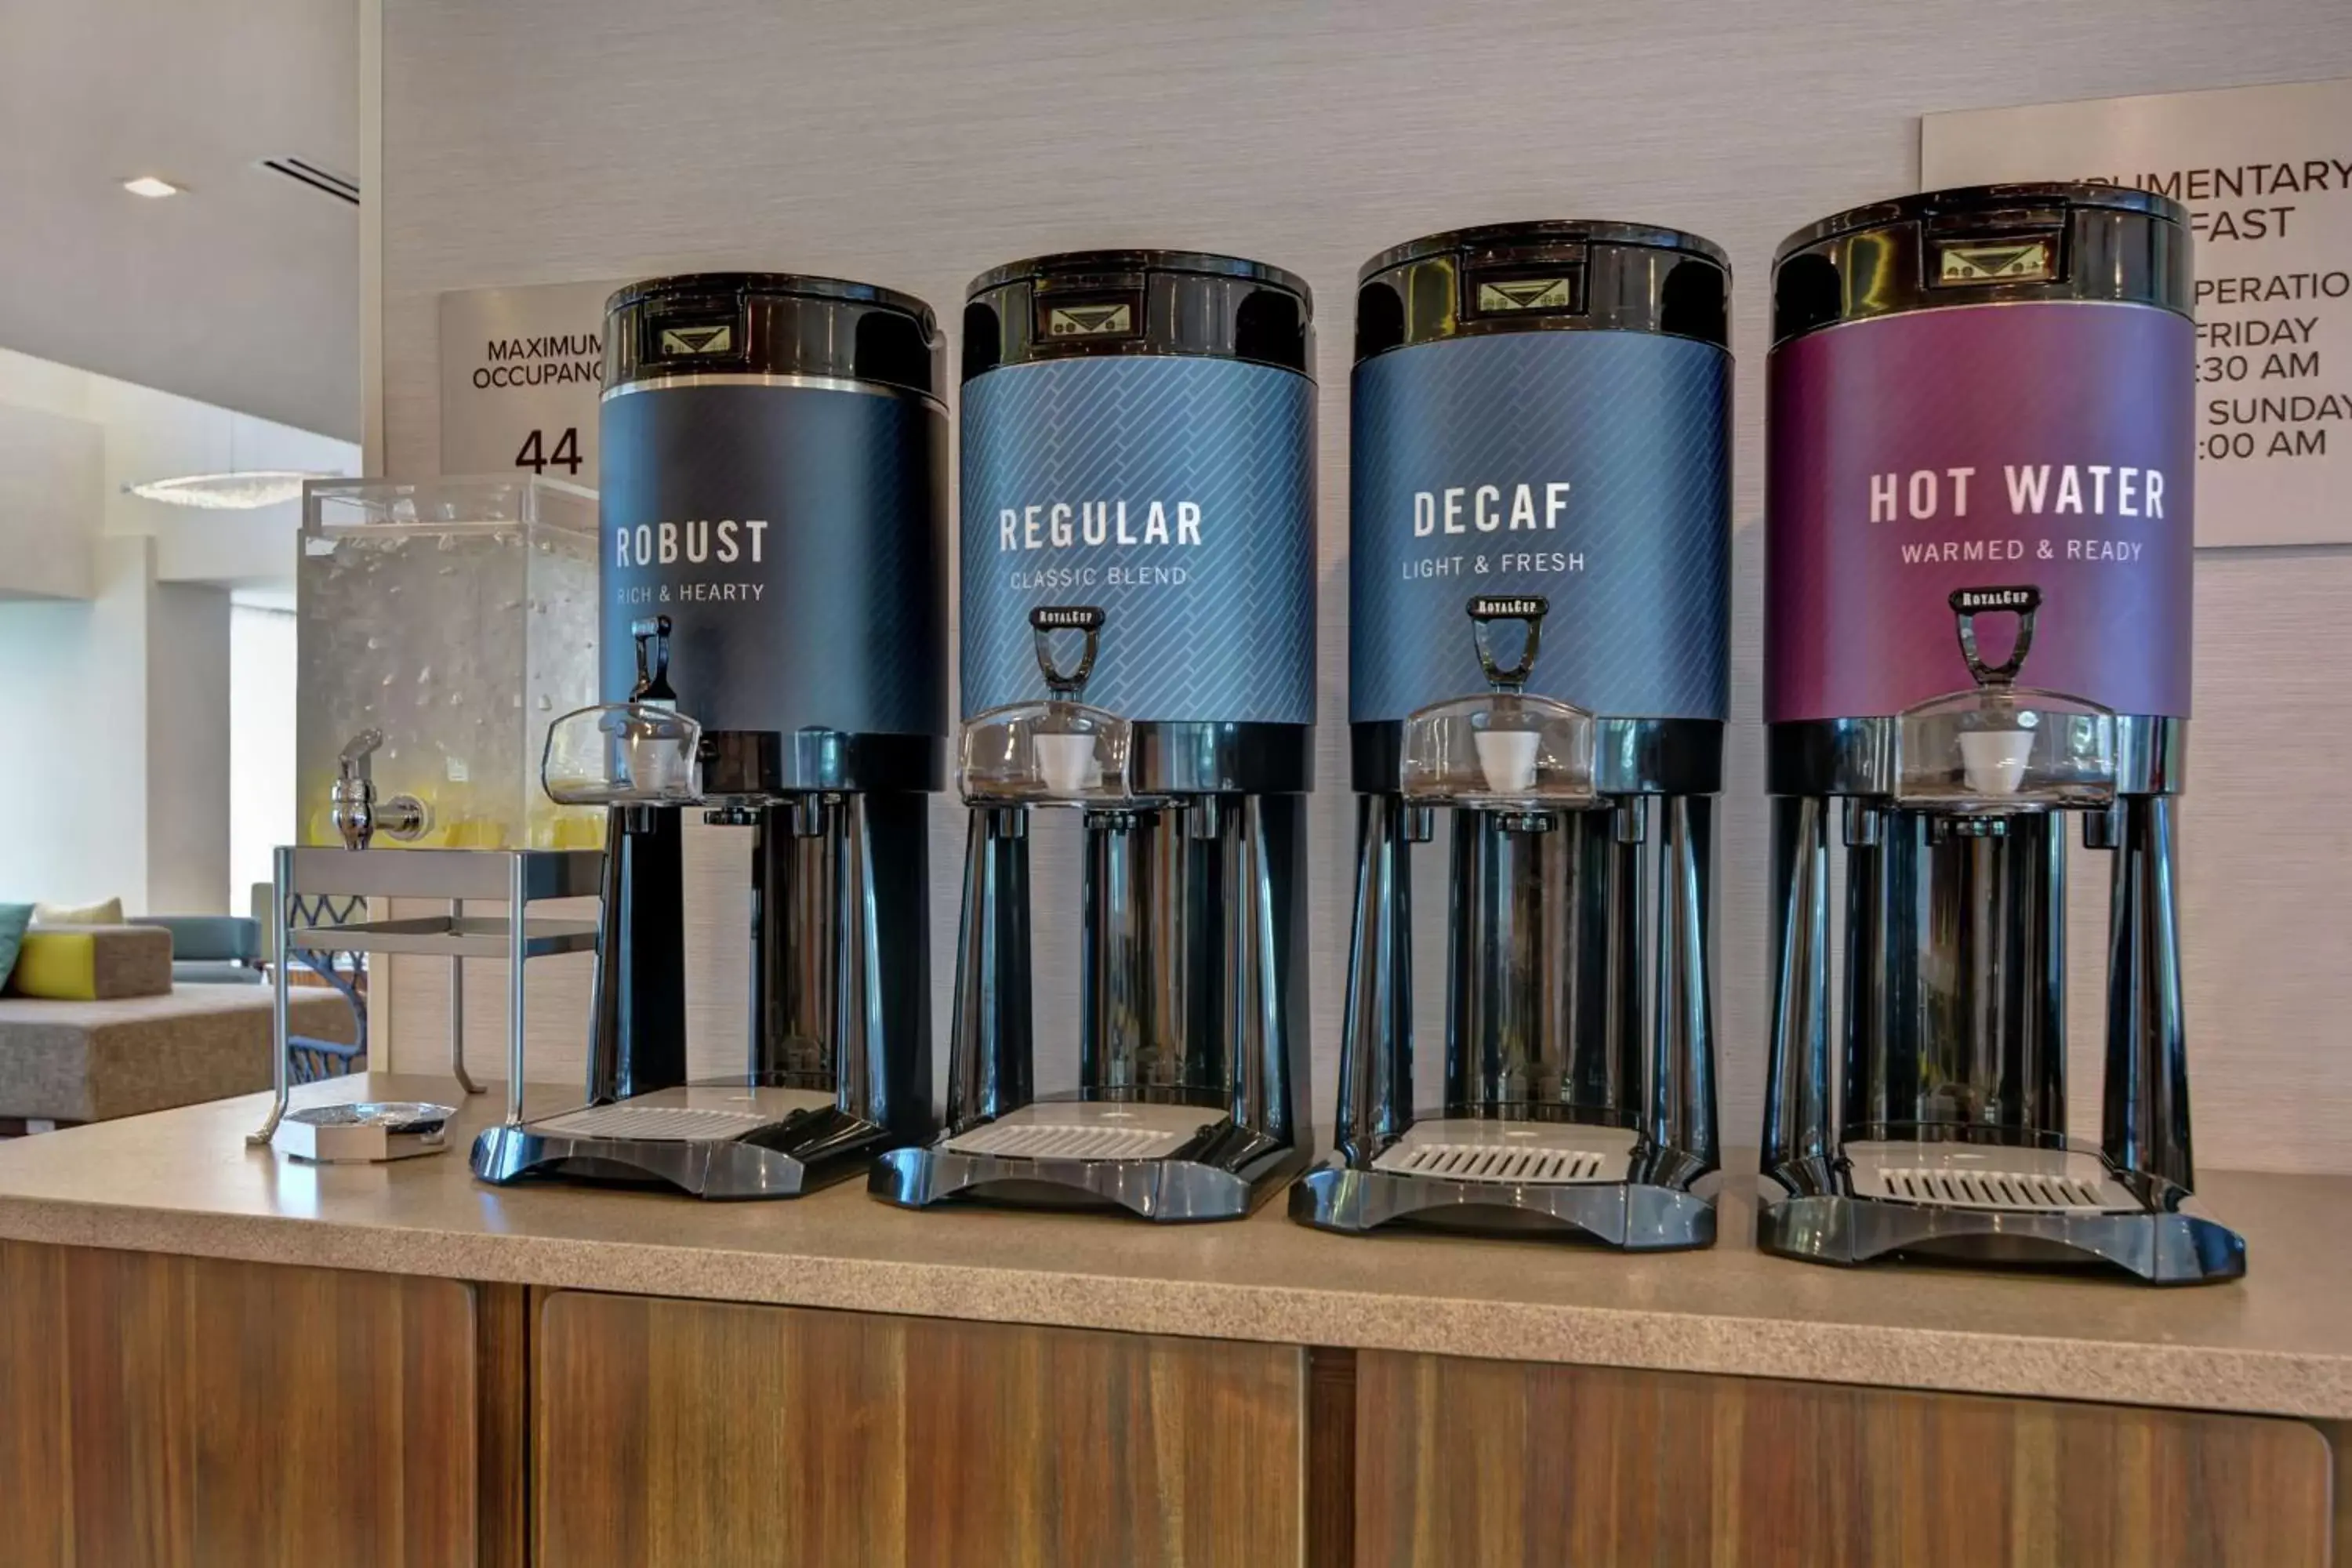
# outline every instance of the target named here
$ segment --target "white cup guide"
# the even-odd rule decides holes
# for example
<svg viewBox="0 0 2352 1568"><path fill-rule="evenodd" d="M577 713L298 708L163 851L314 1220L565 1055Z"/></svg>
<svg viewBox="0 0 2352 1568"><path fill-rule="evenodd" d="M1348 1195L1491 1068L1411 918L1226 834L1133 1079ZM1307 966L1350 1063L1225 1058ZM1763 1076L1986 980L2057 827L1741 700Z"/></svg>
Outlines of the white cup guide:
<svg viewBox="0 0 2352 1568"><path fill-rule="evenodd" d="M1962 732L1957 737L1961 752L1966 781L1969 790L1982 795L2009 795L2017 793L2024 778L2035 736L2032 730L1988 730Z"/></svg>
<svg viewBox="0 0 2352 1568"><path fill-rule="evenodd" d="M1076 795L1091 787L1098 777L1096 763L1097 736L1091 733L1036 733L1032 736L1039 770L1048 789L1058 795Z"/></svg>
<svg viewBox="0 0 2352 1568"><path fill-rule="evenodd" d="M1507 795L1526 793L1535 784L1540 734L1534 731L1475 731L1474 742L1489 791Z"/></svg>

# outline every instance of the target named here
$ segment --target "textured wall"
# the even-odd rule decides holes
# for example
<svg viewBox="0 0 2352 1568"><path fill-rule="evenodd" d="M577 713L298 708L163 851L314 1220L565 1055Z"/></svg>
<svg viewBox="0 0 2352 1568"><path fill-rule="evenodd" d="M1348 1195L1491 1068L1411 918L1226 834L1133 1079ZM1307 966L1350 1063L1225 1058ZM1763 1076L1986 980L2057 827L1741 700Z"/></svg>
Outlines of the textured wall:
<svg viewBox="0 0 2352 1568"><path fill-rule="evenodd" d="M1351 810L1344 787L1347 365L1354 268L1378 248L1426 231L1474 222L1560 214L1656 220L1708 235L1735 258L1738 427L1732 746L1717 917L1726 1129L1752 1141L1764 1054L1763 817L1758 719L1761 384L1770 247L1801 223L1912 185L1920 111L2326 76L2352 71L2352 10L2316 0L1992 1L1970 6L1705 4L1622 6L1485 0L1446 5L1249 4L926 5L896 0L827 3L385 0L382 59L385 472L428 473L437 448L436 296L446 289L727 266L832 271L913 290L952 320L970 276L1012 257L1077 246L1182 244L1259 256L1306 274L1321 295L1322 731L1314 839L1318 1119L1328 1118L1345 947ZM2352 552L2279 550L2200 558L2196 710L2186 875L2199 1152L2208 1164L2352 1170L2352 1058L2336 1040L2352 1008L2350 827L2330 798L2352 771L2352 706L2336 674L2352 663ZM737 1059L742 1000L740 837L711 829L695 839L698 1060ZM536 1075L574 1073L585 962L555 960L534 984ZM2087 896L2077 908L2076 1115L2095 1118L2101 912ZM439 976L410 963L398 985L400 1062L424 1064L440 1051ZM1039 933L1041 1017L1074 1028L1073 917ZM961 815L940 808L934 835L935 972L950 962ZM1423 932L1423 1039L1436 1042L1435 930ZM487 1064L498 993L484 977L475 1055Z"/></svg>

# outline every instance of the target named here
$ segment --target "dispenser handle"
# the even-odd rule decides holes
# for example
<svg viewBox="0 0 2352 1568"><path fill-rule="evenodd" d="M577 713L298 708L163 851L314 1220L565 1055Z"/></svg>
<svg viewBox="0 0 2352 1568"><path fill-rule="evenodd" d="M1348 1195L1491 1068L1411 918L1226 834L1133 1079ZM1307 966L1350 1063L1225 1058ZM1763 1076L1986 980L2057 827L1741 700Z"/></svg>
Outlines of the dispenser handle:
<svg viewBox="0 0 2352 1568"><path fill-rule="evenodd" d="M356 850L368 848L376 831L385 825L380 821L372 773L371 755L383 745L384 738L380 729L371 727L355 733L347 742L338 758L338 778L331 792L331 819L346 847ZM410 819L404 814L400 820L404 824Z"/></svg>
<svg viewBox="0 0 2352 1568"><path fill-rule="evenodd" d="M1499 690L1517 691L1525 685L1539 649L1541 624L1549 608L1547 597L1540 595L1480 596L1470 598L1465 610L1473 625L1474 645L1482 668L1491 686ZM1520 621L1528 628L1517 662L1507 668L1498 666L1489 641L1489 628L1495 622Z"/></svg>
<svg viewBox="0 0 2352 1568"><path fill-rule="evenodd" d="M1956 617L1958 639L1963 659L1979 688L2003 689L2012 686L2030 651L2041 597L2037 585L2025 585L1957 589L1948 597ZM1975 629L1975 615L1987 612L2011 612L2017 616L2017 631L2008 658L1999 665L1988 665L1981 657Z"/></svg>
<svg viewBox="0 0 2352 1568"><path fill-rule="evenodd" d="M347 784L367 783L372 780L371 755L383 745L384 738L380 729L371 727L359 731L348 741L338 758L339 779Z"/></svg>
<svg viewBox="0 0 2352 1568"><path fill-rule="evenodd" d="M1108 618L1104 610L1095 606L1037 606L1029 613L1036 659L1048 689L1057 696L1075 700L1082 694L1097 657L1100 633ZM1054 660L1050 635L1056 630L1081 630L1085 637L1082 656L1074 670L1062 671Z"/></svg>
<svg viewBox="0 0 2352 1568"><path fill-rule="evenodd" d="M677 699L668 681L672 622L666 614L635 620L630 624L636 652L636 679L629 698L633 701L666 702L674 705Z"/></svg>

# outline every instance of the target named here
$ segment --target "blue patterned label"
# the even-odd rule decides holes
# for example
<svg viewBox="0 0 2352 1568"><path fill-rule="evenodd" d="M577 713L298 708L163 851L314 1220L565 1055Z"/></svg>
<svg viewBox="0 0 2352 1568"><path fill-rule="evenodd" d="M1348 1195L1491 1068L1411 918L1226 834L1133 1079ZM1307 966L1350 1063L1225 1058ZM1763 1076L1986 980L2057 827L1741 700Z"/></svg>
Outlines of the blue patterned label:
<svg viewBox="0 0 2352 1568"><path fill-rule="evenodd" d="M1549 601L1539 653L1526 689L1611 717L1727 718L1729 519L1729 354L1696 341L1628 331L1572 330L1458 339L1390 352L1357 368L1351 391L1350 721L1400 721L1420 707L1486 690L1465 605L1477 596L1542 595Z"/></svg>
<svg viewBox="0 0 2352 1568"><path fill-rule="evenodd" d="M1233 361L1170 355L1048 361L990 371L964 385L962 395L961 683L963 715L1045 696L1028 615L1037 605L1097 605L1107 616L1085 701L1140 721L1312 723L1314 717L1316 584L1313 383L1294 372Z"/></svg>

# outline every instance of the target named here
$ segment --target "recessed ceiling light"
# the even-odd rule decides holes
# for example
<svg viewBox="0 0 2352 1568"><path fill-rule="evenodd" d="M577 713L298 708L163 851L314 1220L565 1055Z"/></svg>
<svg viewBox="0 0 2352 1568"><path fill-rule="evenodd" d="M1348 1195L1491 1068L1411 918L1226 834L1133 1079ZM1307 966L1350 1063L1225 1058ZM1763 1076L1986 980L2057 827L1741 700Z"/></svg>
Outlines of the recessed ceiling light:
<svg viewBox="0 0 2352 1568"><path fill-rule="evenodd" d="M149 198L160 198L180 194L181 187L161 178L150 175L143 175L122 182L122 188L133 195Z"/></svg>

